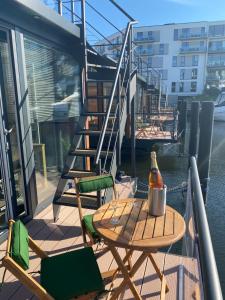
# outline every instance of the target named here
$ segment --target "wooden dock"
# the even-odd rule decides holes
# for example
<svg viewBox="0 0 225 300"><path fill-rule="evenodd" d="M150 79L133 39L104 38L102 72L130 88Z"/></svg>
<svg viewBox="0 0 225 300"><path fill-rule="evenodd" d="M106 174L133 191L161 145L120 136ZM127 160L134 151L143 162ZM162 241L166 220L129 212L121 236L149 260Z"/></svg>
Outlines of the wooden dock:
<svg viewBox="0 0 225 300"><path fill-rule="evenodd" d="M32 238L37 242L40 247L51 255L73 250L83 247L83 241L81 235L80 223L77 208L66 207L62 207L60 212L59 219L55 224L53 221L52 205L50 205L26 225ZM158 265L164 273L169 287L169 291L166 295L166 299L196 299L194 294L197 289L198 279L198 269L196 259L158 252L154 256ZM134 281L143 299L159 299L161 284L148 258L146 260L134 277ZM13 300L38 299L28 291L12 274L7 271L5 283L0 294L0 299L5 300ZM108 252L98 259L99 266L102 272L116 267L115 262L111 254ZM30 272L38 271L40 268L40 259L31 251ZM132 192L132 188L129 182L122 185L120 191L120 198ZM125 292L119 299L134 299L128 288ZM1 258L4 254L6 243L3 243L0 247ZM182 267L184 276L181 282L179 279L179 271ZM114 288L123 279L119 276L114 282ZM138 253L134 252L132 259L132 263L137 259ZM3 268L0 268L0 278L2 278ZM183 292L183 297L179 298L178 294ZM107 299L108 295L104 295L101 299ZM94 211L86 210L85 213L91 213ZM105 288L110 288L110 282ZM38 278L38 273L33 276ZM121 248L121 254L125 251Z"/></svg>

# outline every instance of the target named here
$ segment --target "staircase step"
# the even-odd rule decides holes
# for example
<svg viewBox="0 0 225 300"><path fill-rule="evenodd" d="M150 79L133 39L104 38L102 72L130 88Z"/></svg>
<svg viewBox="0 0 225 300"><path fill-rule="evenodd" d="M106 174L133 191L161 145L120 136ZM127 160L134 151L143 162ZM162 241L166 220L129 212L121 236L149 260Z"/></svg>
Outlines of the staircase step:
<svg viewBox="0 0 225 300"><path fill-rule="evenodd" d="M109 69L116 70L117 68L118 67L107 65L92 64L88 63L88 65L87 63L88 67L99 68L105 69Z"/></svg>
<svg viewBox="0 0 225 300"><path fill-rule="evenodd" d="M100 130L96 130L82 129L84 130L81 130L76 134L83 135L97 136L101 134L101 131ZM118 133L115 131L113 131L113 134L109 129L107 132L106 130L106 135L112 135L110 134L115 135Z"/></svg>
<svg viewBox="0 0 225 300"><path fill-rule="evenodd" d="M83 111L82 116L89 116L100 117L104 117L106 114L106 112L84 112ZM109 117L111 118L115 118L115 114L111 113Z"/></svg>
<svg viewBox="0 0 225 300"><path fill-rule="evenodd" d="M77 198L75 193L72 193L64 192L60 198L56 199L54 199L53 203L55 204L73 207L78 207ZM97 196L91 195L86 195L82 194L81 197L82 207L88 209L98 209L98 203Z"/></svg>
<svg viewBox="0 0 225 300"><path fill-rule="evenodd" d="M96 173L91 171L82 170L71 169L68 173L64 174L63 173L61 177L64 179L69 179L80 178L85 177L98 175Z"/></svg>
<svg viewBox="0 0 225 300"><path fill-rule="evenodd" d="M75 150L70 152L70 155L76 156L91 157L95 157L97 152L97 150L95 149L77 149ZM104 157L107 155L107 151L101 151L101 155L99 156ZM113 151L109 151L108 153L108 157L112 157L113 153Z"/></svg>

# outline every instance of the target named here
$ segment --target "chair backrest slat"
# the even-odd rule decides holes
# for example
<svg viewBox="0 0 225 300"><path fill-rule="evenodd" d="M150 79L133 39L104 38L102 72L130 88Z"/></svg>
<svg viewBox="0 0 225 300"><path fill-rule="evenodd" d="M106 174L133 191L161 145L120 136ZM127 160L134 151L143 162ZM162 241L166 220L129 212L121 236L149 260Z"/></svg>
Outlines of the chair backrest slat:
<svg viewBox="0 0 225 300"><path fill-rule="evenodd" d="M105 189L110 188L114 186L114 181L112 175L99 175L101 176L88 177L80 179L77 183L77 188L78 188L80 193L86 193L95 191L99 191Z"/></svg>
<svg viewBox="0 0 225 300"><path fill-rule="evenodd" d="M23 223L19 220L14 223L13 222L12 233L12 239L11 244L10 255L13 259L17 263L26 271L29 267L29 237L28 232L26 228Z"/></svg>

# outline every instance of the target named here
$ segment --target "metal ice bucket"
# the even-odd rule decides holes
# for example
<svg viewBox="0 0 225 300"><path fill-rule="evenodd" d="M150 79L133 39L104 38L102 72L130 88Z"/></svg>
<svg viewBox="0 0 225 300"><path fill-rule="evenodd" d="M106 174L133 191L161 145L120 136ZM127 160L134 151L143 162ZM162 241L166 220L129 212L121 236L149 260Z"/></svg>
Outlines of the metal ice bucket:
<svg viewBox="0 0 225 300"><path fill-rule="evenodd" d="M165 214L166 206L166 194L167 188L165 184L163 188L150 188L149 191L148 195L149 209L149 214L155 216L161 216Z"/></svg>

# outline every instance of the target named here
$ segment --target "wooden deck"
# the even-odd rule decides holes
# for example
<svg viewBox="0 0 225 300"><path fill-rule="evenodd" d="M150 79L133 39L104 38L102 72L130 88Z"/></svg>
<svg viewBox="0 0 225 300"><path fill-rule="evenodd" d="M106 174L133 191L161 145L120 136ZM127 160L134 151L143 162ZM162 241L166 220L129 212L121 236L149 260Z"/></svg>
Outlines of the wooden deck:
<svg viewBox="0 0 225 300"><path fill-rule="evenodd" d="M63 207L62 206L58 222L53 224L53 219L52 206L50 205L26 225L30 234L40 247L51 255L57 254L62 252L74 250L83 247L80 225L77 208ZM193 299L193 292L196 288L196 284L198 280L197 264L195 259L181 257L176 255L167 254L165 260L165 254L160 252L153 255L162 270L165 261L164 271L170 291L167 294L166 299ZM144 299L159 299L160 287L160 281L156 275L149 259L147 259L134 277L134 281L137 287ZM20 284L14 276L7 271L6 276L6 281L0 294L0 299L5 300L9 299L12 300L36 299L25 287ZM99 266L102 272L110 269L116 266L111 254L108 252L98 259ZM183 265L184 275L184 297L178 297L178 293L182 291L179 288L179 267ZM35 254L31 252L30 271L38 271L40 266L40 260ZM129 185L124 183L120 192L120 197L131 192ZM131 293L128 289L120 299L134 299ZM7 243L3 243L0 247L2 257ZM133 263L137 259L139 252L134 252L132 259ZM114 287L122 280L119 276L114 282ZM0 267L0 278L2 278L3 271ZM86 210L86 213L93 213L90 210ZM106 295L101 299L107 299ZM121 248L121 255L124 251ZM39 274L34 274L35 278L37 276ZM105 287L110 287L110 284Z"/></svg>

